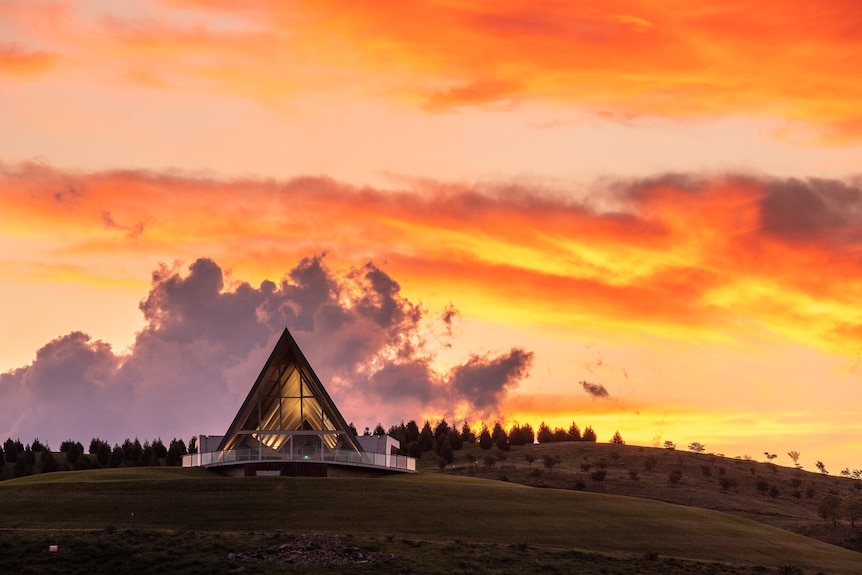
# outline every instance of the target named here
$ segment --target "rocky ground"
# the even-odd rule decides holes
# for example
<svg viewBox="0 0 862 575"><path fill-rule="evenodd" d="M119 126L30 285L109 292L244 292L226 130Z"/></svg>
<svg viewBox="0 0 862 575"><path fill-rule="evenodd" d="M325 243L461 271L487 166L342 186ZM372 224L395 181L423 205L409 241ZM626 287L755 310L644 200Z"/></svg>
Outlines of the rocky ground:
<svg viewBox="0 0 862 575"><path fill-rule="evenodd" d="M392 554L363 550L357 547L348 546L344 545L341 536L336 534L318 535L301 534L292 541L250 551L229 553L228 558L233 561L249 563L289 564L310 566L311 565L347 565L389 561L395 558Z"/></svg>

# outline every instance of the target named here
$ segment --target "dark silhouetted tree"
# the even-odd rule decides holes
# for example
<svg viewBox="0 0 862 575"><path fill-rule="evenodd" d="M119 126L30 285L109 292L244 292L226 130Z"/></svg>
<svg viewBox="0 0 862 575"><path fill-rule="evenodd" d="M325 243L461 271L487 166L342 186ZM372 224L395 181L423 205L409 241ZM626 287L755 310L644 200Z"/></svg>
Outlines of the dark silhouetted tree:
<svg viewBox="0 0 862 575"><path fill-rule="evenodd" d="M476 443L477 439L476 434L473 432L467 421L464 421L461 431L461 436L463 443L468 444Z"/></svg>
<svg viewBox="0 0 862 575"><path fill-rule="evenodd" d="M439 448L437 452L438 456L448 464L451 464L454 460L454 454L448 439L448 434L440 437L442 441Z"/></svg>
<svg viewBox="0 0 862 575"><path fill-rule="evenodd" d="M56 461L53 455L49 450L46 449L42 451L41 464L41 473L48 473L55 472L59 470L59 466Z"/></svg>
<svg viewBox="0 0 862 575"><path fill-rule="evenodd" d="M838 518L841 510L842 502L841 498L837 495L832 493L826 493L821 499L818 504L818 513L823 519L832 521L834 526L837 526Z"/></svg>
<svg viewBox="0 0 862 575"><path fill-rule="evenodd" d="M66 453L66 459L69 464L74 467L75 465L80 459L84 451L83 445L79 442L69 440L62 443L60 450Z"/></svg>
<svg viewBox="0 0 862 575"><path fill-rule="evenodd" d="M494 443L491 434L486 425L483 424L482 429L479 435L478 441L480 449L486 450L490 449Z"/></svg>
<svg viewBox="0 0 862 575"><path fill-rule="evenodd" d="M38 438L34 438L33 442L31 444L31 450L34 452L41 452L45 450L46 448L40 441Z"/></svg>
<svg viewBox="0 0 862 575"><path fill-rule="evenodd" d="M116 443L111 452L110 462L109 460L110 467L115 468L119 467L124 461L124 452L123 448Z"/></svg>
<svg viewBox="0 0 862 575"><path fill-rule="evenodd" d="M405 427L406 439L407 442L418 442L420 435L420 430L415 420L411 420L407 422Z"/></svg>
<svg viewBox="0 0 862 575"><path fill-rule="evenodd" d="M151 447L153 451L153 465L159 465L161 461L165 460L167 457L168 451L162 442L161 438L157 438L152 442Z"/></svg>
<svg viewBox="0 0 862 575"><path fill-rule="evenodd" d="M820 472L824 475L828 475L829 472L827 471L823 462L818 460L815 465Z"/></svg>
<svg viewBox="0 0 862 575"><path fill-rule="evenodd" d="M504 430L500 422L495 422L491 435L494 445L502 451L509 451L510 449L508 434Z"/></svg>
<svg viewBox="0 0 862 575"><path fill-rule="evenodd" d="M437 424L434 429L434 436L435 440L443 437L447 437L450 429L449 425L444 418L440 420Z"/></svg>
<svg viewBox="0 0 862 575"><path fill-rule="evenodd" d="M625 442L622 437L619 431L617 430L613 436L611 440L611 443L623 445L625 444Z"/></svg>
<svg viewBox="0 0 862 575"><path fill-rule="evenodd" d="M577 424L573 421L567 431L568 436L570 441L581 441L581 432Z"/></svg>
<svg viewBox="0 0 862 575"><path fill-rule="evenodd" d="M451 428L448 433L448 437L449 443L452 449L456 451L463 449L463 441L459 432L453 428Z"/></svg>
<svg viewBox="0 0 862 575"><path fill-rule="evenodd" d="M862 496L855 494L851 494L843 497L842 506L843 516L850 521L851 529L855 528L855 522L862 518Z"/></svg>
<svg viewBox="0 0 862 575"><path fill-rule="evenodd" d="M173 438L169 445L168 451L166 459L166 464L169 466L178 466L182 464L182 457L187 454L187 449L185 444L182 439Z"/></svg>
<svg viewBox="0 0 862 575"><path fill-rule="evenodd" d="M194 454L198 453L197 436L192 436L188 444L188 454ZM353 434L356 435L354 427L353 429Z"/></svg>
<svg viewBox="0 0 862 575"><path fill-rule="evenodd" d="M374 430L373 435L378 436L384 436L386 435L386 431L380 422L378 422L378 423Z"/></svg>
<svg viewBox="0 0 862 575"><path fill-rule="evenodd" d="M427 419L419 435L418 444L421 451L424 452L431 451L435 445L433 432L430 425L430 423Z"/></svg>
<svg viewBox="0 0 862 575"><path fill-rule="evenodd" d="M543 421L540 425L537 434L537 441L542 444L550 443L554 441L554 435L552 430Z"/></svg>
<svg viewBox="0 0 862 575"><path fill-rule="evenodd" d="M19 458L19 454L23 454L23 446L19 440L14 441L8 437L4 444L5 458L7 463L17 463Z"/></svg>
<svg viewBox="0 0 862 575"><path fill-rule="evenodd" d="M400 442L399 454L404 455L406 453L408 442L406 436L406 428L403 419L400 424L391 426L387 432L387 434Z"/></svg>
<svg viewBox="0 0 862 575"><path fill-rule="evenodd" d="M583 432L582 437L582 441L595 442L597 441L597 437L595 432L591 426L587 426Z"/></svg>
<svg viewBox="0 0 862 575"><path fill-rule="evenodd" d="M553 435L554 437L553 441L558 442L565 442L570 440L568 433L565 429L558 427L554 429Z"/></svg>
<svg viewBox="0 0 862 575"><path fill-rule="evenodd" d="M542 459L543 465L549 470L551 470L562 461L559 455L547 454Z"/></svg>

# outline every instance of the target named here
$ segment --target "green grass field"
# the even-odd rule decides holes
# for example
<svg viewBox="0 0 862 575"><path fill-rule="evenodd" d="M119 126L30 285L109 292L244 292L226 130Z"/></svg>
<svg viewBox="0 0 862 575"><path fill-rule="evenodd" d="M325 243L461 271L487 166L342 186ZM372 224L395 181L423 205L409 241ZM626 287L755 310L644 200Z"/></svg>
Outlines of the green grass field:
<svg viewBox="0 0 862 575"><path fill-rule="evenodd" d="M367 565L368 573L515 573L528 572L633 573L815 573L862 574L862 555L760 523L725 513L638 498L555 489L542 489L492 480L433 473L362 479L258 478L228 478L201 469L131 468L58 473L33 476L0 483L0 571L43 573L142 572L203 573L226 572L267 573L276 566L230 562L227 554L267 545L300 533L337 533L360 545L396 555L390 565ZM56 544L69 553L46 554L48 544ZM330 567L319 572L342 572Z"/></svg>

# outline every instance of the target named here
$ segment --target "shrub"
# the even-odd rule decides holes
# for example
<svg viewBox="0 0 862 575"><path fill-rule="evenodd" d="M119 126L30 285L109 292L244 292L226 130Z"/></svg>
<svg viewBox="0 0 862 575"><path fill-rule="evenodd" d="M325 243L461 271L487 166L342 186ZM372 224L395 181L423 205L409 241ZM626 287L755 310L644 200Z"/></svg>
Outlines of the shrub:
<svg viewBox="0 0 862 575"><path fill-rule="evenodd" d="M655 457L649 457L644 460L644 469L647 471L653 471L657 465L658 461Z"/></svg>
<svg viewBox="0 0 862 575"><path fill-rule="evenodd" d="M726 492L733 488L736 489L737 485L737 481L734 479L726 477L722 477L719 481L721 487L724 492Z"/></svg>
<svg viewBox="0 0 862 575"><path fill-rule="evenodd" d="M544 466L550 470L555 466L560 463L561 459L558 455L548 455L544 457L543 462Z"/></svg>
<svg viewBox="0 0 862 575"><path fill-rule="evenodd" d="M602 469L598 469L590 473L590 477L593 481L600 482L605 480L607 474L606 470Z"/></svg>
<svg viewBox="0 0 862 575"><path fill-rule="evenodd" d="M586 487L586 483L581 479L577 479L573 481L572 485L572 489L575 490L582 491L587 488Z"/></svg>
<svg viewBox="0 0 862 575"><path fill-rule="evenodd" d="M676 469L677 470L672 470L668 473L668 477L669 481L673 486L679 483L684 473L680 470Z"/></svg>
<svg viewBox="0 0 862 575"><path fill-rule="evenodd" d="M635 469L630 469L628 473L629 473L630 478L634 481L639 481L639 472Z"/></svg>

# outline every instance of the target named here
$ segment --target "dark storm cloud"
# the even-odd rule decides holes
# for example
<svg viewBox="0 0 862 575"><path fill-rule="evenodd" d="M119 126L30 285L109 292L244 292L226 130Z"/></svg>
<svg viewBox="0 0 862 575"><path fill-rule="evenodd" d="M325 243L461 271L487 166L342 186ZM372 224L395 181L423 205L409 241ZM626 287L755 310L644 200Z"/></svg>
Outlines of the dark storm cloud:
<svg viewBox="0 0 862 575"><path fill-rule="evenodd" d="M450 378L450 383L453 393L468 402L475 408L479 410L486 410L491 407L496 406L507 389L515 386L528 372L532 364L534 354L519 348L513 348L510 352L493 358L473 356L464 364L453 369Z"/></svg>
<svg viewBox="0 0 862 575"><path fill-rule="evenodd" d="M586 381L581 381L580 384L583 387L584 391L594 398L609 399L610 395L604 386L597 384L590 383Z"/></svg>
<svg viewBox="0 0 862 575"><path fill-rule="evenodd" d="M425 345L423 321L451 322L454 307L426 321L425 311L402 295L398 282L371 262L337 276L324 263L323 255L303 259L279 283L264 280L258 288L242 282L226 290L224 272L215 261L203 258L192 263L185 274L164 264L152 274L152 288L140 305L146 323L127 354L115 354L108 345L79 332L60 337L41 348L31 365L0 375L0 391L5 399L0 406L1 432L28 440L35 436L56 443L74 435L82 442L95 435L119 442L127 436L187 436L200 432L220 433L226 427L256 377L282 328L288 327L336 401L368 412L369 419L408 418L429 407L445 412L460 401L487 412L495 408L506 392L527 375L533 354L520 349L493 358L475 357L453 370L448 379L431 368L435 355Z"/></svg>
<svg viewBox="0 0 862 575"><path fill-rule="evenodd" d="M767 193L761 203L761 219L763 232L787 239L807 241L830 238L840 240L848 231L858 235L858 225L862 216L862 193L859 188L837 180L813 179L789 179L771 181L766 186Z"/></svg>

